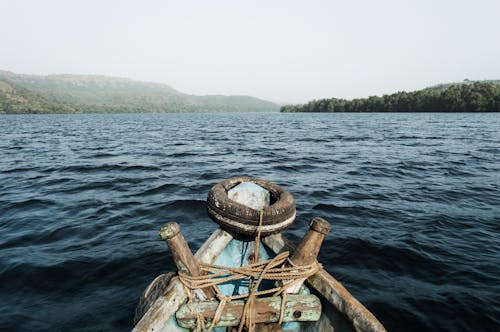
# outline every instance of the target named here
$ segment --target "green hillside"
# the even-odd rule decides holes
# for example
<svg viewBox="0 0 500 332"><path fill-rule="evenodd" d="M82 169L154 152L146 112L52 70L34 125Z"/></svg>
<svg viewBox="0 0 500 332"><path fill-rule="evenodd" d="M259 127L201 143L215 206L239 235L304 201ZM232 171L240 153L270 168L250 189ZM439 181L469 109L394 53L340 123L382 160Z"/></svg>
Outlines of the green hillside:
<svg viewBox="0 0 500 332"><path fill-rule="evenodd" d="M376 96L350 100L333 98L318 100L314 100L306 104L294 105L286 105L281 108L281 112L500 112L500 81L466 81L459 83L442 84L421 90L410 92L401 91L390 95Z"/></svg>
<svg viewBox="0 0 500 332"><path fill-rule="evenodd" d="M123 78L89 75L51 75L45 76L16 74L11 72L0 71L0 113L83 113L126 112L186 112L209 111L213 112L234 111L279 111L279 105L249 96L223 96L219 95L199 96L184 94L164 84L141 82Z"/></svg>
<svg viewBox="0 0 500 332"><path fill-rule="evenodd" d="M467 79L462 82L454 83L445 83L439 84L426 88L426 90L444 91L445 90L453 86L468 85L474 84L476 82L487 83L495 85L500 85L500 80L491 80L475 81L471 81Z"/></svg>
<svg viewBox="0 0 500 332"><path fill-rule="evenodd" d="M4 78L0 77L0 113L14 114L25 113L71 113L75 112L75 109L69 105L59 104L49 101L43 97Z"/></svg>

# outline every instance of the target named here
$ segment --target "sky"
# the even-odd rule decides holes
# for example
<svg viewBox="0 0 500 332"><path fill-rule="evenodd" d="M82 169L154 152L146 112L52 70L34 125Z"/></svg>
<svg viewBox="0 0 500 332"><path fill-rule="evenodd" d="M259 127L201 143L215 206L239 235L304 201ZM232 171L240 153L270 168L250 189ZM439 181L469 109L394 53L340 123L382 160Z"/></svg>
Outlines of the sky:
<svg viewBox="0 0 500 332"><path fill-rule="evenodd" d="M417 90L439 83L500 78L500 0L369 1L267 0L263 1L213 0L152 1L100 0L0 0L0 69L27 74L101 74L164 83L182 92L193 94L243 94L283 103L300 103L315 99L334 97L347 99Z"/></svg>

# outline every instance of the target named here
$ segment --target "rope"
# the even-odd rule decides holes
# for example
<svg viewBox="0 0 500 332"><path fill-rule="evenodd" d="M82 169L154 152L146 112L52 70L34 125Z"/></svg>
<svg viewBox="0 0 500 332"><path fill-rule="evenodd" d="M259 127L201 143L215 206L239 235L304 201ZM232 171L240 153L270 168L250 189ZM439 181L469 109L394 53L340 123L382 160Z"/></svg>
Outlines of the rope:
<svg viewBox="0 0 500 332"><path fill-rule="evenodd" d="M206 327L204 317L198 312L194 313L197 318L196 331L210 331L219 323L225 304L234 300L247 299L244 306L238 332L242 332L244 327L249 332L253 332L255 328L253 307L255 298L259 296L271 294L275 296L282 295L278 325L282 323L285 310L287 289L303 282L322 268L320 264L316 261L312 264L300 266L294 265L289 259L289 251L278 254L274 258L258 263L262 221L263 223L263 210L261 210L255 241L255 247L254 256L251 264L239 267L231 267L200 263L200 268L204 275L200 276L192 276L179 272L179 279L187 291L189 304L193 299L193 290L213 287L219 303L210 326ZM224 297L216 285L249 278L249 293ZM281 286L259 291L258 288L263 280L274 281Z"/></svg>
<svg viewBox="0 0 500 332"><path fill-rule="evenodd" d="M281 325L283 321L283 315L284 317L286 298L287 292L285 291L286 292L282 292L282 300L280 308L280 316L279 318L278 325Z"/></svg>
<svg viewBox="0 0 500 332"><path fill-rule="evenodd" d="M255 297L255 293L262 280L262 276L267 269L268 271L270 265L266 265L262 271L262 273L254 288L254 277L250 277L249 288L249 292L248 299L244 306L242 316L238 330L238 332L242 331L245 325L249 331L253 331L255 325L252 320L253 316L253 306ZM260 209L259 224L257 228L257 234L255 240L255 247L253 260L253 264L258 263L259 259L260 240L262 223L263 221L263 209Z"/></svg>

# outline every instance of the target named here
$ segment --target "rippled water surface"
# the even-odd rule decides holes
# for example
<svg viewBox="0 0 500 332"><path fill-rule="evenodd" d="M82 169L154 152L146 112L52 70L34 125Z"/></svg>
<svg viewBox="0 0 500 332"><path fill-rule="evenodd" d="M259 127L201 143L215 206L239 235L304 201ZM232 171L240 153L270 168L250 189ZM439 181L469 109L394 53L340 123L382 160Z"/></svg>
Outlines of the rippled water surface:
<svg viewBox="0 0 500 332"><path fill-rule="evenodd" d="M303 234L312 215L319 215L329 220L333 227L323 246L320 259L327 270L338 279L392 331L492 331L500 329L500 117L495 114L168 114L0 116L0 330L89 330L121 331L130 329L135 306L140 293L155 276L172 268L171 258L165 244L158 239L157 231L164 222L175 219L179 222L193 250L198 248L216 227L206 216L205 200L210 187L223 179L238 175L262 177L282 185L295 196L298 212L296 223L285 233L296 243Z"/></svg>

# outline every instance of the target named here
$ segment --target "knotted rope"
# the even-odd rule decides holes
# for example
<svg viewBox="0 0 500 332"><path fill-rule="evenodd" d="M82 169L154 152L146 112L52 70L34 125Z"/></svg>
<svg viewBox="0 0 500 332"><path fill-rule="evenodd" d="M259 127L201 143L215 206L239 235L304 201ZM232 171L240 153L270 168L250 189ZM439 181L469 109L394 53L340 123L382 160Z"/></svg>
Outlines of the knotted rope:
<svg viewBox="0 0 500 332"><path fill-rule="evenodd" d="M187 291L189 302L193 302L193 290L210 287L214 290L219 303L211 324L207 327L203 316L198 312L194 313L197 318L196 331L209 331L216 327L222 315L225 304L233 300L246 299L238 331L242 332L244 327L249 332L254 332L253 311L253 305L255 298L262 295L273 294L273 296L282 296L279 320L278 324L282 323L285 307L287 289L303 282L321 269L321 265L316 261L310 265L296 266L290 261L288 251L279 254L273 258L262 262L258 262L261 230L263 219L263 210L261 210L259 223L255 240L255 249L253 262L249 265L238 267L231 267L200 263L201 270L206 274L202 276L192 276L179 272L179 278ZM249 293L224 297L216 285L249 278ZM269 280L276 281L277 286L273 288L259 291L258 288L263 280Z"/></svg>

